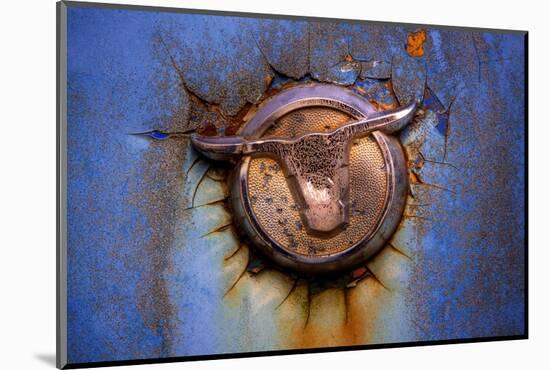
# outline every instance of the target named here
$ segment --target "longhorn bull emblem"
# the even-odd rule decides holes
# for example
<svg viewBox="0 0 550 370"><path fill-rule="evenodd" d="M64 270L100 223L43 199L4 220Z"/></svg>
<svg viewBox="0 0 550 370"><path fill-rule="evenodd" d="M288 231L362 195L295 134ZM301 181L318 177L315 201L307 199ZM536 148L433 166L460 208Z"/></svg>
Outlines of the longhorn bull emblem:
<svg viewBox="0 0 550 370"><path fill-rule="evenodd" d="M350 149L354 140L367 136L376 131L389 134L399 131L407 125L414 115L416 107L415 102L407 106L391 111L383 112L364 119L349 122L329 132L310 133L294 138L273 137L257 139L248 139L241 136L213 137L194 134L191 138L192 143L197 150L207 157L217 161L236 160L243 156L268 156L274 159L281 165L295 201L299 207L300 215L308 233L319 236L330 236L346 228L349 221L349 163Z"/></svg>

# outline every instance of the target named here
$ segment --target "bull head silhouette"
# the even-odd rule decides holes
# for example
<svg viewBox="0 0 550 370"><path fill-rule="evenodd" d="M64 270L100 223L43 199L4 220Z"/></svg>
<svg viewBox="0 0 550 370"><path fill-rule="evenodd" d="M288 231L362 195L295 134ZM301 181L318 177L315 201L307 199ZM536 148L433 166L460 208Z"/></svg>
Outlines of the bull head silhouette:
<svg viewBox="0 0 550 370"><path fill-rule="evenodd" d="M319 236L329 236L344 230L349 221L349 161L350 149L354 140L369 135L375 131L390 134L402 129L414 116L416 104L412 104L392 111L383 112L374 116L344 124L330 132L322 133L310 133L294 138L276 138L248 139L240 136L214 137L194 134L191 138L194 147L205 156L214 160L236 160L245 155L272 157L281 165L304 224L308 233Z"/></svg>

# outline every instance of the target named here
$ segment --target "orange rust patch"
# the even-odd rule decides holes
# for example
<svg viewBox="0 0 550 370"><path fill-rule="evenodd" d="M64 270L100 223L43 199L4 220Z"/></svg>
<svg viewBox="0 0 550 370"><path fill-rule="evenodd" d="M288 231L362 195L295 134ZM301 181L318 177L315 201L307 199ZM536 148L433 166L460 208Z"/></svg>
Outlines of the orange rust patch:
<svg viewBox="0 0 550 370"><path fill-rule="evenodd" d="M215 126L212 122L207 122L197 129L197 133L201 134L199 135L210 136L214 136L217 134L217 130Z"/></svg>
<svg viewBox="0 0 550 370"><path fill-rule="evenodd" d="M367 268L363 266L360 267L352 271L352 278L355 279L356 279L362 276L367 272Z"/></svg>
<svg viewBox="0 0 550 370"><path fill-rule="evenodd" d="M357 344L354 334L353 328L348 325L348 299L346 289L329 289L309 297L309 302L304 302L307 312L306 320L300 328L292 333L290 337L286 338L285 342L294 348L313 348L335 346L350 345Z"/></svg>
<svg viewBox="0 0 550 370"><path fill-rule="evenodd" d="M423 29L418 31L409 33L407 39L407 45L406 50L409 55L413 57L422 57L424 54L423 45L426 40L426 33Z"/></svg>
<svg viewBox="0 0 550 370"><path fill-rule="evenodd" d="M354 61L354 59L350 54L346 54L344 58L345 61L350 62Z"/></svg>
<svg viewBox="0 0 550 370"><path fill-rule="evenodd" d="M269 87L273 79L273 76L272 75L268 75L264 78L265 86Z"/></svg>
<svg viewBox="0 0 550 370"><path fill-rule="evenodd" d="M245 120L244 119L253 105L250 103L246 103L245 105L235 116L227 117L228 123L225 130L225 136L235 135L238 130Z"/></svg>
<svg viewBox="0 0 550 370"><path fill-rule="evenodd" d="M366 90L359 86L354 86L355 89L364 94L366 94Z"/></svg>
<svg viewBox="0 0 550 370"><path fill-rule="evenodd" d="M281 340L287 348L312 348L366 344L375 342L379 336L384 335L379 320L389 306L390 293L371 277L367 277L359 283L357 287L349 289L333 289L319 294L330 295L322 299L312 296L308 304L306 296L300 298L305 301L300 305L295 301L295 310L305 310L301 315L290 316L287 312L284 317L279 317L280 322L284 323L286 330L280 330ZM302 321L301 325L294 325L290 329L287 322L296 320L298 316Z"/></svg>
<svg viewBox="0 0 550 370"><path fill-rule="evenodd" d="M375 100L369 100L370 103L374 106L377 111L382 111L394 109L398 108L398 104L396 103L385 103L379 102Z"/></svg>
<svg viewBox="0 0 550 370"><path fill-rule="evenodd" d="M420 181L416 174L414 172L410 171L409 172L409 180L411 184L415 184L420 183Z"/></svg>

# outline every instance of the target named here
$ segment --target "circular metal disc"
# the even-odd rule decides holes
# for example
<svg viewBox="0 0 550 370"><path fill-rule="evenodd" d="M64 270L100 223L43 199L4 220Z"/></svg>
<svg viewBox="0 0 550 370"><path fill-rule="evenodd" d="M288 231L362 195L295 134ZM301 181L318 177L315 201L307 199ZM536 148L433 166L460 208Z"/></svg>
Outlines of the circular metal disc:
<svg viewBox="0 0 550 370"><path fill-rule="evenodd" d="M266 156L246 156L238 163L232 182L231 201L239 227L260 251L281 266L306 273L318 273L333 272L354 267L362 263L383 247L399 223L405 203L407 180L404 156L398 140L380 132L375 132L369 136L355 140L351 146L349 162L349 222L343 229L330 235L320 235L309 232L300 216L299 200L295 199L281 165L276 159ZM308 84L285 90L262 104L254 117L243 126L239 134L248 139L266 137L285 137L290 138L313 132L328 132L350 121L368 117L377 111L369 102L346 88L322 84Z"/></svg>

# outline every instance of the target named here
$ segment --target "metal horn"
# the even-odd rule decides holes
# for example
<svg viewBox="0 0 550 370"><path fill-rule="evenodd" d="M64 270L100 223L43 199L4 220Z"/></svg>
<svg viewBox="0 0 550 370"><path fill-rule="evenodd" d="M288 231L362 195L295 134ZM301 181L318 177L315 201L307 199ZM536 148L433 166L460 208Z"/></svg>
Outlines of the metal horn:
<svg viewBox="0 0 550 370"><path fill-rule="evenodd" d="M275 158L282 166L295 200L299 206L300 214L308 232L320 236L331 235L345 228L349 218L349 170L348 166L350 146L354 139L366 136L375 131L391 134L401 129L413 118L417 105L413 103L402 108L381 113L369 118L350 122L326 133L309 133L296 138L271 138L248 140L240 136L224 137L213 137L194 135L190 138L195 148L204 155L215 160L238 159L241 155L264 154Z"/></svg>

